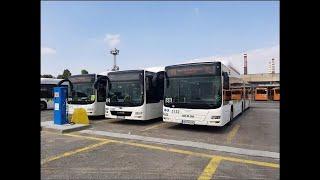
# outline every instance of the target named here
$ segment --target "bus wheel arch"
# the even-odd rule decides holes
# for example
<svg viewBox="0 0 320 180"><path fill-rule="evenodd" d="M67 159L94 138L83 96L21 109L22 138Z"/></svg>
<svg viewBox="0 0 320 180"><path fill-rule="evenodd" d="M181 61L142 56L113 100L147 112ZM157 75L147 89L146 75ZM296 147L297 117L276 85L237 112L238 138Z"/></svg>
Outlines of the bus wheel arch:
<svg viewBox="0 0 320 180"><path fill-rule="evenodd" d="M44 101L40 101L40 109L43 110L47 109L47 103Z"/></svg>

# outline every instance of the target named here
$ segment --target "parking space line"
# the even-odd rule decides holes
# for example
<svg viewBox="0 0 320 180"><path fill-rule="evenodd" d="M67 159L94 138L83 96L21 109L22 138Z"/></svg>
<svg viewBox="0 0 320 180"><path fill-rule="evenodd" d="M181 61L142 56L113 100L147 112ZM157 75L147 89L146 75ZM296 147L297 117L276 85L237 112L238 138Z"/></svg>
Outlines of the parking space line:
<svg viewBox="0 0 320 180"><path fill-rule="evenodd" d="M213 176L222 159L220 156L216 156L212 158L201 174L198 178L198 180L210 180Z"/></svg>
<svg viewBox="0 0 320 180"><path fill-rule="evenodd" d="M105 139L107 138L101 138L89 136L85 136L72 133L66 133L62 135L68 136L80 138L85 139L95 140L100 141L109 141L111 142L115 140Z"/></svg>
<svg viewBox="0 0 320 180"><path fill-rule="evenodd" d="M203 157L211 158L214 156L212 155L206 154L183 150L172 148L168 148L157 146L144 144L128 142L119 141L115 143L117 143L129 145L139 147L150 149L163 150L161 151L172 152L181 154L185 154L187 155Z"/></svg>
<svg viewBox="0 0 320 180"><path fill-rule="evenodd" d="M109 140L111 139L93 137L70 133L64 133L66 134L62 134L62 135L87 139L102 141L101 143L109 143L113 142L116 143L129 145L139 147L150 149L161 150L161 151L172 152L176 153L189 155L194 156L210 158L219 158L222 160L247 164L251 164L255 165L268 167L275 168L279 168L279 164L275 163L271 163L267 162L250 160L237 158L224 156L219 156L202 153L199 153L191 151L178 149L173 148L169 148L158 146L153 145L145 144L130 142L115 140Z"/></svg>
<svg viewBox="0 0 320 180"><path fill-rule="evenodd" d="M91 150L94 148L101 146L105 144L110 143L110 141L104 140L104 141L94 144L78 149L66 152L62 154L52 157L46 159L41 162L41 166L42 165L46 163L59 159L66 157L71 156L78 153L86 151Z"/></svg>
<svg viewBox="0 0 320 180"><path fill-rule="evenodd" d="M229 133L227 137L227 142L229 145L236 134L238 130L240 127L241 126L237 124Z"/></svg>
<svg viewBox="0 0 320 180"><path fill-rule="evenodd" d="M146 128L140 131L142 132L152 129L157 128L166 124L167 123L162 123L161 121L161 123L154 125L150 127Z"/></svg>
<svg viewBox="0 0 320 180"><path fill-rule="evenodd" d="M225 160L233 162L237 162L245 164L251 164L261 166L275 168L279 168L279 164L266 162L258 161L249 160L236 158L230 157L222 157L223 160Z"/></svg>

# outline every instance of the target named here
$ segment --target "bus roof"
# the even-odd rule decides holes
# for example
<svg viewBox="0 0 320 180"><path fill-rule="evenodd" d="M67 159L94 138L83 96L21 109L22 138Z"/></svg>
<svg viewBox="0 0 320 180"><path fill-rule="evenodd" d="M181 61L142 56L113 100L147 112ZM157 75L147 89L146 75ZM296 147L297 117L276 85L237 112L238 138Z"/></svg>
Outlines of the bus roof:
<svg viewBox="0 0 320 180"><path fill-rule="evenodd" d="M144 71L157 72L164 71L165 67L159 66L155 67L148 67L144 68L130 69L126 70L114 71L109 71L112 72L128 72L141 71L146 70Z"/></svg>
<svg viewBox="0 0 320 180"><path fill-rule="evenodd" d="M166 70L165 69L165 67L161 66L157 66L159 67L152 67L144 68L144 70L152 72L158 72Z"/></svg>
<svg viewBox="0 0 320 180"><path fill-rule="evenodd" d="M41 78L41 84L57 84L58 83L62 80L64 79L47 78Z"/></svg>
<svg viewBox="0 0 320 180"><path fill-rule="evenodd" d="M98 73L98 75L102 75L107 76L108 74L109 73L114 71L106 71Z"/></svg>

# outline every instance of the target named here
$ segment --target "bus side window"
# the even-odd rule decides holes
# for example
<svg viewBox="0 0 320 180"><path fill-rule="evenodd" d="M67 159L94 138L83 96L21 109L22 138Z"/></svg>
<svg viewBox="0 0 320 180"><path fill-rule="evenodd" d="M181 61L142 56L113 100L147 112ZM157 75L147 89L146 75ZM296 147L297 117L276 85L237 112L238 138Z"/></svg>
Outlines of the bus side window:
<svg viewBox="0 0 320 180"><path fill-rule="evenodd" d="M230 102L231 98L231 91L229 90L223 90L223 95L224 97L223 98L226 104L227 103L228 103L229 100Z"/></svg>

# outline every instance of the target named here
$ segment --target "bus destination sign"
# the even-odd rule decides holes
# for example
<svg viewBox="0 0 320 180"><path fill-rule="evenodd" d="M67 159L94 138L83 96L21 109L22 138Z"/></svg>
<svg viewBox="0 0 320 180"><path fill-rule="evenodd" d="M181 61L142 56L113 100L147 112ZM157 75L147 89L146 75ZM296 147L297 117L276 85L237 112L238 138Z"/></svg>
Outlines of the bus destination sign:
<svg viewBox="0 0 320 180"><path fill-rule="evenodd" d="M220 68L218 64L209 64L207 65L194 65L175 67L169 68L166 70L168 77L177 76L190 76L207 75L220 75L219 71L220 69L218 68Z"/></svg>

